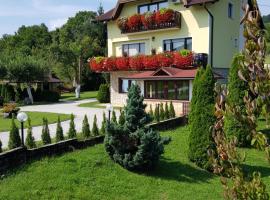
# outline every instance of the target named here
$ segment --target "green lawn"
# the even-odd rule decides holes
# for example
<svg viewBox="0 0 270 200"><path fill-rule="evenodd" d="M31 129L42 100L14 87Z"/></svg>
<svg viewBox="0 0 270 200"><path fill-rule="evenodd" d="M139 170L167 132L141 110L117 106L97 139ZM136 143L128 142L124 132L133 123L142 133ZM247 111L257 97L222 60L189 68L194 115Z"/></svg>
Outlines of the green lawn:
<svg viewBox="0 0 270 200"><path fill-rule="evenodd" d="M265 63L270 64L270 56L269 54L266 58L266 59Z"/></svg>
<svg viewBox="0 0 270 200"><path fill-rule="evenodd" d="M53 113L35 112L26 112L31 120L31 121L32 126L35 126L42 125L43 121L42 119L45 117L48 119L49 124L57 122L58 116L60 116L62 122L63 121L68 120L70 117L70 115ZM4 119L0 114L0 132L7 131L10 129L11 125L11 119ZM15 121L18 126L19 126L19 123L16 119ZM26 125L25 123L26 127L27 127L27 122Z"/></svg>
<svg viewBox="0 0 270 200"><path fill-rule="evenodd" d="M97 101L93 102L85 103L79 105L79 107L83 107L98 108L106 108L106 106L102 104ZM114 109L121 109L121 107L114 107Z"/></svg>
<svg viewBox="0 0 270 200"><path fill-rule="evenodd" d="M61 99L66 100L72 101L77 100L81 100L93 98L96 98L97 96L98 91L87 91L85 92L81 92L81 96L80 99L75 98L75 93L65 93L61 95Z"/></svg>
<svg viewBox="0 0 270 200"><path fill-rule="evenodd" d="M205 171L201 170L187 160L188 136L189 132L187 127L183 127L172 131L163 132L162 135L172 137L172 142L166 147L165 152L157 168L152 173L135 173L127 171L111 161L105 152L103 145L98 145L84 150L80 150L57 157L50 158L46 158L40 161L36 161L17 170L11 173L0 181L0 199L10 200L25 199L82 199L113 200L136 199L150 200L157 199L174 200L185 199L190 200L203 199L222 199L222 189L219 178ZM244 169L251 171L259 169L262 173L263 179L266 185L270 186L270 166L265 159L263 152L259 152L255 150L247 150L247 161Z"/></svg>

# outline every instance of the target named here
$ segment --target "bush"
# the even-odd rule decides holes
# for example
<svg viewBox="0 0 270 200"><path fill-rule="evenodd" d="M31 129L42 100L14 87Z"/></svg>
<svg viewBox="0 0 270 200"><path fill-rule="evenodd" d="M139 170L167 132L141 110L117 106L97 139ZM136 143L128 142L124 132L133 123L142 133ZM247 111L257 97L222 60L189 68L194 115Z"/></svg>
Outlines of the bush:
<svg viewBox="0 0 270 200"><path fill-rule="evenodd" d="M0 139L0 153L2 153L3 152L2 147L2 143Z"/></svg>
<svg viewBox="0 0 270 200"><path fill-rule="evenodd" d="M76 132L74 120L74 116L75 115L71 114L70 125L68 133L68 138L71 139L76 138L77 133Z"/></svg>
<svg viewBox="0 0 270 200"><path fill-rule="evenodd" d="M3 113L7 113L9 118L12 118L14 116L16 117L20 109L21 108L18 108L16 103L6 103L3 105L3 109L2 111Z"/></svg>
<svg viewBox="0 0 270 200"><path fill-rule="evenodd" d="M31 121L32 120L28 119L28 127L26 141L26 147L29 149L36 148L35 138L33 137L32 130Z"/></svg>
<svg viewBox="0 0 270 200"><path fill-rule="evenodd" d="M64 138L63 129L61 123L59 115L58 117L57 125L56 132L56 142L59 142L64 140Z"/></svg>
<svg viewBox="0 0 270 200"><path fill-rule="evenodd" d="M159 112L160 108L159 110L159 104L155 106L155 110L154 117L156 122L160 122L160 110Z"/></svg>
<svg viewBox="0 0 270 200"><path fill-rule="evenodd" d="M168 104L166 101L165 108L165 114L164 112L165 119L169 119L170 117L169 109Z"/></svg>
<svg viewBox="0 0 270 200"><path fill-rule="evenodd" d="M100 103L109 103L110 101L110 89L108 84L101 84L97 95L97 98Z"/></svg>
<svg viewBox="0 0 270 200"><path fill-rule="evenodd" d="M45 118L43 118L43 123L42 136L41 134L42 141L44 145L51 144L51 140L50 133L48 125L48 120Z"/></svg>
<svg viewBox="0 0 270 200"><path fill-rule="evenodd" d="M175 118L176 116L174 107L172 101L170 103L169 112L170 118Z"/></svg>
<svg viewBox="0 0 270 200"><path fill-rule="evenodd" d="M19 130L15 123L14 117L12 118L11 129L9 134L9 138L8 147L9 149L13 149L21 146L21 139L19 134Z"/></svg>
<svg viewBox="0 0 270 200"><path fill-rule="evenodd" d="M91 136L90 127L87 116L86 114L84 117L82 128L82 135L84 139L85 137L85 139L90 137Z"/></svg>
<svg viewBox="0 0 270 200"><path fill-rule="evenodd" d="M192 116L190 120L190 130L191 132L189 138L189 148L188 155L190 160L195 163L200 167L210 170L210 165L208 155L208 149L214 149L214 142L212 137L211 128L215 121L214 110L215 99L215 95L214 91L215 81L212 70L209 65L206 69L201 71L203 72L198 72L194 81L195 93L193 93L192 104L191 102L192 108L191 106L192 112Z"/></svg>
<svg viewBox="0 0 270 200"><path fill-rule="evenodd" d="M104 111L103 113L103 118L102 125L100 130L100 134L103 135L105 135L106 129L106 120L107 122L106 116Z"/></svg>
<svg viewBox="0 0 270 200"><path fill-rule="evenodd" d="M160 119L162 122L165 118L165 113L163 103L161 103L159 107L160 107Z"/></svg>
<svg viewBox="0 0 270 200"><path fill-rule="evenodd" d="M111 121L112 122L114 123L117 124L117 120L116 113L113 109Z"/></svg>
<svg viewBox="0 0 270 200"><path fill-rule="evenodd" d="M164 144L165 140L161 138L159 134L146 126L150 121L150 117L145 111L146 104L145 106L143 103L144 98L140 95L141 93L139 86L135 85L132 85L128 92L128 96L127 105L125 108L125 122L124 126L119 125L114 123L108 123L105 139L105 148L111 158L117 163L129 170L147 170L155 167L159 160L160 156L164 151Z"/></svg>
<svg viewBox="0 0 270 200"><path fill-rule="evenodd" d="M97 118L95 114L94 118L92 130L92 135L97 136L99 135L99 130L97 124Z"/></svg>
<svg viewBox="0 0 270 200"><path fill-rule="evenodd" d="M240 70L240 63L243 58L239 55L234 57L230 71L229 78L228 89L229 93L227 99L227 103L232 107L239 107L242 116L247 116L246 111L244 100L245 93L248 89L248 84L240 79L238 75L238 71ZM241 147L246 147L250 145L251 143L251 134L248 128L248 122L246 121L240 121L231 113L229 113L225 118L225 127L224 125L226 136L229 138L236 137L238 141L238 146Z"/></svg>
<svg viewBox="0 0 270 200"><path fill-rule="evenodd" d="M149 114L151 118L152 121L154 118L154 114L152 106L152 104L150 104L150 109Z"/></svg>
<svg viewBox="0 0 270 200"><path fill-rule="evenodd" d="M121 110L120 113L119 119L119 123L120 125L124 125L125 121L125 115L124 110Z"/></svg>
<svg viewBox="0 0 270 200"><path fill-rule="evenodd" d="M60 98L60 94L58 92L54 91L45 90L41 91L40 89L35 90L37 91L33 90L32 93L33 95L34 101L39 102L58 102Z"/></svg>

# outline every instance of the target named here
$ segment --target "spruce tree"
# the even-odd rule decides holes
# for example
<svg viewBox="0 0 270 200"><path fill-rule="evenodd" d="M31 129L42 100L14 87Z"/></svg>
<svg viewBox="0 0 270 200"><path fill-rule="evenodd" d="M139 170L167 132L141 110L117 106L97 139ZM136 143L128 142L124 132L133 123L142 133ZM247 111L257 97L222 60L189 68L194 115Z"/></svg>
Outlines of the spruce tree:
<svg viewBox="0 0 270 200"><path fill-rule="evenodd" d="M160 105L159 104L155 106L155 110L154 117L156 122L160 122L160 108L159 110Z"/></svg>
<svg viewBox="0 0 270 200"><path fill-rule="evenodd" d="M161 138L159 134L151 129L147 125L150 121L150 117L145 111L146 105L143 103L144 99L141 95L140 89L138 85L132 85L129 90L128 95L127 105L125 108L125 122L124 127L114 123L108 123L107 130L105 138L105 148L109 155L114 161L122 166L127 169L132 170L147 170L152 168L156 165L159 160L160 156L164 151L164 146L165 140Z"/></svg>
<svg viewBox="0 0 270 200"><path fill-rule="evenodd" d="M232 107L238 107L242 116L247 116L246 109L244 101L245 92L248 90L248 84L239 78L238 73L240 69L240 63L243 59L244 58L240 55L236 55L233 60L229 75L228 91L229 91L227 99L227 103ZM241 121L231 113L230 114L229 112L225 118L225 132L228 138L236 137L238 141L238 146L242 147L246 147L250 145L251 143L251 134L249 130L247 124L249 123L246 121Z"/></svg>
<svg viewBox="0 0 270 200"><path fill-rule="evenodd" d="M48 125L48 121L47 118L43 118L43 123L42 136L41 134L42 141L44 145L51 144L51 140L50 133Z"/></svg>
<svg viewBox="0 0 270 200"><path fill-rule="evenodd" d="M62 127L61 123L60 116L58 116L57 126L56 131L56 142L59 142L64 140L63 128Z"/></svg>
<svg viewBox="0 0 270 200"><path fill-rule="evenodd" d="M30 149L36 148L35 138L33 136L31 122L30 117L28 120L28 127L26 141L26 146L29 150Z"/></svg>
<svg viewBox="0 0 270 200"><path fill-rule="evenodd" d="M100 132L101 135L105 135L106 129L106 120L107 122L106 116L104 111L103 114L103 119L101 127ZM119 121L120 123L120 120Z"/></svg>
<svg viewBox="0 0 270 200"><path fill-rule="evenodd" d="M116 113L113 109L111 121L112 122L117 124L117 120Z"/></svg>
<svg viewBox="0 0 270 200"><path fill-rule="evenodd" d="M97 124L97 118L95 114L92 128L92 135L97 136L99 135L99 130Z"/></svg>
<svg viewBox="0 0 270 200"><path fill-rule="evenodd" d="M84 117L82 129L82 135L84 139L89 138L91 136L90 125L89 124L87 115L84 116Z"/></svg>
<svg viewBox="0 0 270 200"><path fill-rule="evenodd" d="M2 143L0 139L0 153L2 153L3 152L2 147Z"/></svg>
<svg viewBox="0 0 270 200"><path fill-rule="evenodd" d="M214 144L211 131L211 127L215 121L214 111L215 97L214 89L215 81L211 66L207 66L206 70L203 70L203 73L199 72L196 77L196 81L194 82L194 86L196 89L195 93L193 93L193 97L197 104L192 103L192 116L190 122L189 150L188 153L189 159L194 162L200 167L206 169L210 169L208 154L209 148L214 149L213 143Z"/></svg>
<svg viewBox="0 0 270 200"><path fill-rule="evenodd" d="M125 115L124 110L121 110L120 112L119 123L120 125L124 125L125 121Z"/></svg>
<svg viewBox="0 0 270 200"><path fill-rule="evenodd" d="M170 105L169 112L170 118L175 118L176 116L174 107L172 102L171 100Z"/></svg>
<svg viewBox="0 0 270 200"><path fill-rule="evenodd" d="M165 111L164 116L165 114L165 119L169 119L170 117L169 109L168 104L166 101L165 106Z"/></svg>
<svg viewBox="0 0 270 200"><path fill-rule="evenodd" d="M162 122L165 118L165 113L163 103L161 103L160 106L160 119Z"/></svg>
<svg viewBox="0 0 270 200"><path fill-rule="evenodd" d="M74 120L74 116L75 115L71 114L70 125L68 133L68 138L71 139L76 138L77 133L76 132Z"/></svg>
<svg viewBox="0 0 270 200"><path fill-rule="evenodd" d="M9 138L8 147L9 149L13 149L21 146L21 139L19 134L19 130L15 123L14 116L13 116L11 125L11 129L9 134Z"/></svg>

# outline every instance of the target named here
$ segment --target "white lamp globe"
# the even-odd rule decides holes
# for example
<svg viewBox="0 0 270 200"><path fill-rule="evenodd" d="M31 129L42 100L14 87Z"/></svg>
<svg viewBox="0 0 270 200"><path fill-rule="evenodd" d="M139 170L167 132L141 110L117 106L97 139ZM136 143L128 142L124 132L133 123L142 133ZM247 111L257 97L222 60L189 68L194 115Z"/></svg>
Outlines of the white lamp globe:
<svg viewBox="0 0 270 200"><path fill-rule="evenodd" d="M106 110L112 112L113 111L113 107L112 104L108 104L106 107Z"/></svg>
<svg viewBox="0 0 270 200"><path fill-rule="evenodd" d="M26 122L28 118L27 114L23 112L19 112L21 113L18 113L17 118L18 121L21 122Z"/></svg>

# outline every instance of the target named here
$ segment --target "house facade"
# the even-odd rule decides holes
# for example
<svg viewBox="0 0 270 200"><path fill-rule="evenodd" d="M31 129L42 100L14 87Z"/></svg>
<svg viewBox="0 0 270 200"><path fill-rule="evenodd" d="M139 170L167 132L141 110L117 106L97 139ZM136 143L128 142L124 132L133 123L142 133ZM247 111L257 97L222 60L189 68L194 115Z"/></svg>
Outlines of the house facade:
<svg viewBox="0 0 270 200"><path fill-rule="evenodd" d="M177 115L187 114L189 103L192 97L192 83L196 75L197 67L203 65L211 65L216 73L217 78L222 76L226 78L228 70L230 66L233 55L243 48L244 40L242 36L243 29L240 25L240 19L242 15L242 5L246 3L246 0L133 0L118 0L116 7L97 18L100 21L106 22L108 38L107 42L108 48L108 58L99 58L94 64L103 64L98 68L89 62L93 70L110 73L111 87L111 102L113 106L121 106L125 105L127 97L127 91L131 84L135 83L139 85L145 98L145 102L149 108L151 104L153 109L160 103L173 102Z"/></svg>

